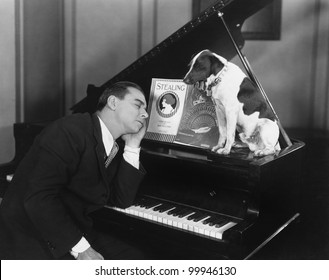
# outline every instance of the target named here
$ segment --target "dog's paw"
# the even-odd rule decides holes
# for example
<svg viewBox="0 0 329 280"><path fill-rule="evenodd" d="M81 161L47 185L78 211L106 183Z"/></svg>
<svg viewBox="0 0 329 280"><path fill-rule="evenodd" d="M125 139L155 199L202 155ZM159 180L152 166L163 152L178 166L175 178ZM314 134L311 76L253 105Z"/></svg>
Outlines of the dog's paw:
<svg viewBox="0 0 329 280"><path fill-rule="evenodd" d="M254 153L254 155L258 157L263 156L274 154L275 154L276 150L273 148L267 148L260 150L256 150Z"/></svg>
<svg viewBox="0 0 329 280"><path fill-rule="evenodd" d="M223 139L219 139L217 143L217 145L215 145L212 149L212 151L216 152L217 150L223 148L225 145L226 140L224 137Z"/></svg>
<svg viewBox="0 0 329 280"><path fill-rule="evenodd" d="M214 152L218 152L216 151L220 149L223 148L224 144L218 144L212 148L213 153Z"/></svg>
<svg viewBox="0 0 329 280"><path fill-rule="evenodd" d="M216 150L216 153L224 155L228 155L229 154L231 149L227 148L220 148Z"/></svg>

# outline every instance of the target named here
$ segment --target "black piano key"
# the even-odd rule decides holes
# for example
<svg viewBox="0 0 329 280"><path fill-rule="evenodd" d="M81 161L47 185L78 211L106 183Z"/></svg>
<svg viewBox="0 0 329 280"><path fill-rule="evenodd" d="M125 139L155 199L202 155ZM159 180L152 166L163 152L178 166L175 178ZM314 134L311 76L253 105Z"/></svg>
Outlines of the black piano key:
<svg viewBox="0 0 329 280"><path fill-rule="evenodd" d="M216 217L212 216L210 217L204 221L203 220L203 224L209 224L211 227L213 224L213 223L216 219Z"/></svg>
<svg viewBox="0 0 329 280"><path fill-rule="evenodd" d="M177 211L173 211L172 215L175 217L178 216L188 210L186 209L188 208L185 208L177 207Z"/></svg>
<svg viewBox="0 0 329 280"><path fill-rule="evenodd" d="M207 224L210 226L215 226L215 224L217 220L218 219L214 219L212 220Z"/></svg>
<svg viewBox="0 0 329 280"><path fill-rule="evenodd" d="M172 206L174 205L168 204L163 204L161 205L160 205L154 208L154 211L158 211L158 212L162 213L174 207Z"/></svg>
<svg viewBox="0 0 329 280"><path fill-rule="evenodd" d="M216 228L219 228L228 223L229 221L223 218L218 219L220 220L215 221L215 223L214 223Z"/></svg>
<svg viewBox="0 0 329 280"><path fill-rule="evenodd" d="M195 212L194 214L189 216L187 219L188 220L194 220L194 219L199 217L201 214L200 212Z"/></svg>
<svg viewBox="0 0 329 280"><path fill-rule="evenodd" d="M145 204L146 206L148 202L146 198L142 198L140 199L133 204L136 206L145 207Z"/></svg>
<svg viewBox="0 0 329 280"><path fill-rule="evenodd" d="M156 203L153 203L144 207L147 209L149 209L155 206L159 205L159 202L154 202Z"/></svg>
<svg viewBox="0 0 329 280"><path fill-rule="evenodd" d="M208 216L209 216L209 214L202 212L196 212L196 213L192 215L187 218L189 220L193 220L191 221L197 222Z"/></svg>
<svg viewBox="0 0 329 280"><path fill-rule="evenodd" d="M137 206L144 207L144 203L142 201L138 201L136 202L132 205Z"/></svg>
<svg viewBox="0 0 329 280"><path fill-rule="evenodd" d="M187 209L180 214L177 216L180 218L187 217L185 216L189 215L195 211L191 209Z"/></svg>
<svg viewBox="0 0 329 280"><path fill-rule="evenodd" d="M194 222L198 222L208 216L210 216L208 214L204 213L200 213L200 215L199 215L193 219Z"/></svg>
<svg viewBox="0 0 329 280"><path fill-rule="evenodd" d="M170 209L174 207L173 205L168 205L159 211L160 213L165 212Z"/></svg>
<svg viewBox="0 0 329 280"><path fill-rule="evenodd" d="M225 223L223 224L227 223L227 219L226 221L224 218L216 216L213 217L212 216L208 222L208 225L211 226L216 226L217 223L218 226L216 227L220 227L223 222Z"/></svg>
<svg viewBox="0 0 329 280"><path fill-rule="evenodd" d="M147 209L149 209L155 206L160 204L160 202L155 200L150 200L146 202L144 207Z"/></svg>
<svg viewBox="0 0 329 280"><path fill-rule="evenodd" d="M181 207L177 206L173 209L170 210L170 212L169 210L167 214L170 215L177 216L177 212L178 213L183 209Z"/></svg>
<svg viewBox="0 0 329 280"><path fill-rule="evenodd" d="M157 206L152 210L155 211L159 211L163 206L163 204L161 204Z"/></svg>

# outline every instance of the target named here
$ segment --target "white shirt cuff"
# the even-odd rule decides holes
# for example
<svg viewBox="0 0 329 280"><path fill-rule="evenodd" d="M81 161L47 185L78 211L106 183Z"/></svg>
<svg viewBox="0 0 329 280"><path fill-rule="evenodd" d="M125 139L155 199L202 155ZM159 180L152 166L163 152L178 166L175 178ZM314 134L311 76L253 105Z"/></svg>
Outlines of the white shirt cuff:
<svg viewBox="0 0 329 280"><path fill-rule="evenodd" d="M79 253L83 252L89 248L90 246L89 242L83 237L82 237L78 243L74 246L70 252L73 257L76 258L77 258Z"/></svg>
<svg viewBox="0 0 329 280"><path fill-rule="evenodd" d="M126 161L137 169L139 169L139 162L140 148L136 148L130 147L126 145L124 149L124 151L123 156Z"/></svg>

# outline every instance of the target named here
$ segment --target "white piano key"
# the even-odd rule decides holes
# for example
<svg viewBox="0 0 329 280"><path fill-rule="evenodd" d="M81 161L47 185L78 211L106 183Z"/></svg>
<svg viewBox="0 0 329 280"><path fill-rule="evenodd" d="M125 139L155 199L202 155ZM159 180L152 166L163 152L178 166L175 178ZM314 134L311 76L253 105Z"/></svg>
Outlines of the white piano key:
<svg viewBox="0 0 329 280"><path fill-rule="evenodd" d="M215 225L210 226L209 224L203 224L199 226L199 233L203 235L212 237L216 237L216 231L219 229L215 227Z"/></svg>
<svg viewBox="0 0 329 280"><path fill-rule="evenodd" d="M152 215L154 212L153 208L157 207L158 206L162 204L158 204L150 208L146 208L141 206L139 206L138 212L138 216L149 220L152 220L153 216Z"/></svg>
<svg viewBox="0 0 329 280"><path fill-rule="evenodd" d="M135 216L139 216L139 213L141 209L142 208L138 206L134 206L134 205L126 209L127 213L128 213Z"/></svg>
<svg viewBox="0 0 329 280"><path fill-rule="evenodd" d="M168 218L168 225L169 225L175 228L179 228L182 229L183 227L183 218L180 218L177 216L170 215Z"/></svg>
<svg viewBox="0 0 329 280"><path fill-rule="evenodd" d="M157 217L154 213L156 213L157 212L152 209L162 204L160 204L148 209L147 209L143 207L139 206L133 206L129 207L133 215L145 218L151 220L155 220L156 222L158 218Z"/></svg>
<svg viewBox="0 0 329 280"><path fill-rule="evenodd" d="M158 206L162 204L157 204L159 205L155 205L155 206L148 209L145 209L144 214L143 212L144 218L145 218L149 220L153 220L154 215L155 217L154 213L155 211L153 209Z"/></svg>
<svg viewBox="0 0 329 280"><path fill-rule="evenodd" d="M189 220L187 221L188 227L188 231L195 232L195 233L199 233L199 228L202 224L202 220L203 221L208 218L210 218L208 217L210 216L206 217L203 219L197 222L193 221L194 220Z"/></svg>
<svg viewBox="0 0 329 280"><path fill-rule="evenodd" d="M182 218L183 227L182 228L186 230L190 230L189 229L190 222L187 218L192 215L196 213L194 212L192 212L192 213Z"/></svg>
<svg viewBox="0 0 329 280"><path fill-rule="evenodd" d="M201 228L203 224L202 222L210 217L211 216L208 216L204 218L197 222L193 222L195 223L194 226L194 231L195 233L199 233L200 226Z"/></svg>
<svg viewBox="0 0 329 280"><path fill-rule="evenodd" d="M183 223L182 219L176 216L173 216L172 219L173 223L172 221L172 225L173 227L182 229L183 227Z"/></svg>
<svg viewBox="0 0 329 280"><path fill-rule="evenodd" d="M166 225L169 225L168 222L169 224L168 219L171 217L169 217L170 215L168 213L169 211L175 208L176 207L173 207L164 212L160 213L161 214L160 216L162 219L162 223Z"/></svg>
<svg viewBox="0 0 329 280"><path fill-rule="evenodd" d="M173 216L172 214L168 214L167 219L167 225L175 228L182 228L182 218L180 218L177 216ZM170 211L169 209L168 213Z"/></svg>
<svg viewBox="0 0 329 280"><path fill-rule="evenodd" d="M225 231L230 228L236 225L236 223L234 222L228 222L228 223L219 228L218 227L218 231L216 231L215 238L220 239L222 239L222 236L224 232Z"/></svg>
<svg viewBox="0 0 329 280"><path fill-rule="evenodd" d="M206 215L206 217L196 222L192 220L188 220L188 216L189 217L195 214L195 212L193 212L184 217L175 216L167 213L177 207L173 207L163 212L155 211L153 209L163 204L160 202L159 204L147 209L144 207L134 205L125 209L114 207L108 207L117 211L125 213L134 216L142 218L146 220L154 221L161 224L175 228L182 229L194 233L218 239L222 239L224 231L236 225L236 223L227 221L229 222L218 228L214 225L210 226L209 224L203 224L203 220L204 221L211 217Z"/></svg>

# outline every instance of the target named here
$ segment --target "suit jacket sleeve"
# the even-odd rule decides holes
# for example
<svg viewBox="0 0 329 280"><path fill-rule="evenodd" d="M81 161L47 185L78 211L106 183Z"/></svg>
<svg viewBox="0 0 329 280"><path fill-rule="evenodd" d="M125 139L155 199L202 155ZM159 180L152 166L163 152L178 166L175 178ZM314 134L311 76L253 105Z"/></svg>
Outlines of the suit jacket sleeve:
<svg viewBox="0 0 329 280"><path fill-rule="evenodd" d="M146 173L141 163L139 167L141 168L137 169L127 162L126 162L122 156L113 184L111 185L111 189L109 203L118 207L122 208L126 208L130 206L133 202L136 196L137 191L140 184Z"/></svg>
<svg viewBox="0 0 329 280"><path fill-rule="evenodd" d="M76 171L79 165L80 155L83 148L83 140L75 136L70 135L70 131L64 129L54 124L43 136L38 138L36 143L30 153L34 153L33 168L28 180L27 185L28 189L25 196L24 207L30 219L41 236L45 240L53 255L57 258L68 252L82 237L82 233L73 219L67 208L63 203L61 196L64 189L70 183L70 178ZM79 200L74 201L76 204Z"/></svg>

